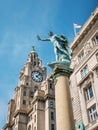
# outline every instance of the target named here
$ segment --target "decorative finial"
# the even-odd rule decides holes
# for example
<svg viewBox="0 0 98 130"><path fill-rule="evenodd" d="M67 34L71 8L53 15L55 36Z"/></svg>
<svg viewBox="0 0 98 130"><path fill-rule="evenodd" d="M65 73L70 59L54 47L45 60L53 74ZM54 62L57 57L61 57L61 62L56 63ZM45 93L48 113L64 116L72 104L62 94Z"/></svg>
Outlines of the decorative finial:
<svg viewBox="0 0 98 130"><path fill-rule="evenodd" d="M32 46L32 52L35 52L35 46Z"/></svg>

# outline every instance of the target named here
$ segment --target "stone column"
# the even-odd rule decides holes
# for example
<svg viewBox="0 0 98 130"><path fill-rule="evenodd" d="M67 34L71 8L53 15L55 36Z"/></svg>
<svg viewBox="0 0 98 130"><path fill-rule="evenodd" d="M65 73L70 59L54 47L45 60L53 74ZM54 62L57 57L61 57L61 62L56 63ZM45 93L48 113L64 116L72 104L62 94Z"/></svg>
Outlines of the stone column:
<svg viewBox="0 0 98 130"><path fill-rule="evenodd" d="M60 66L56 66L53 70L53 76L55 83L55 92L56 108L56 124L57 130L75 130L74 118L73 115L72 106L70 93L69 84L69 77L72 72L72 69Z"/></svg>

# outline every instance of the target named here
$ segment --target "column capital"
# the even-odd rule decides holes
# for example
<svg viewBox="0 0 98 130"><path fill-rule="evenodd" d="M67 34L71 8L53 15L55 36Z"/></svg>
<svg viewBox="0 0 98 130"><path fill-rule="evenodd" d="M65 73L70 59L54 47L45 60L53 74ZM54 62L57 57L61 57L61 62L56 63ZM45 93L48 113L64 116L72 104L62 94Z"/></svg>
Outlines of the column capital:
<svg viewBox="0 0 98 130"><path fill-rule="evenodd" d="M68 67L59 65L55 65L55 66L52 70L52 72L50 76L51 77L54 79L55 78L59 76L64 75L68 77L71 77L69 76L73 73L73 69L72 69Z"/></svg>

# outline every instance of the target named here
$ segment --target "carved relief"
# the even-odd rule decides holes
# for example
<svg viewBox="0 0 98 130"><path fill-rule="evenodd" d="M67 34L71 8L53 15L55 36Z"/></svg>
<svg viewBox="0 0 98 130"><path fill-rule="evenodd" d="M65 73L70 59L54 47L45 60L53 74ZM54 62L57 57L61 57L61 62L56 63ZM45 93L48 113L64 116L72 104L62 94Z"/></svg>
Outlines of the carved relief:
<svg viewBox="0 0 98 130"><path fill-rule="evenodd" d="M78 65L78 60L79 59L75 58L73 60L72 58L71 64L71 68L75 69L73 68L77 67L75 66Z"/></svg>
<svg viewBox="0 0 98 130"><path fill-rule="evenodd" d="M90 43L86 43L85 48L84 46L85 56L89 54L91 52L91 48Z"/></svg>

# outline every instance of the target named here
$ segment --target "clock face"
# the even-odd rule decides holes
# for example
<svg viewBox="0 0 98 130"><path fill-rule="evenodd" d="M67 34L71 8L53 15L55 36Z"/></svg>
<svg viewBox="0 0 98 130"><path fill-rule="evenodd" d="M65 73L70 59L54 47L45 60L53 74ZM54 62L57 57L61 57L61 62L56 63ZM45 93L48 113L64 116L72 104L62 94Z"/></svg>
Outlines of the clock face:
<svg viewBox="0 0 98 130"><path fill-rule="evenodd" d="M42 82L43 80L43 78L42 73L41 73L37 71L33 71L31 74L32 78L35 82Z"/></svg>

